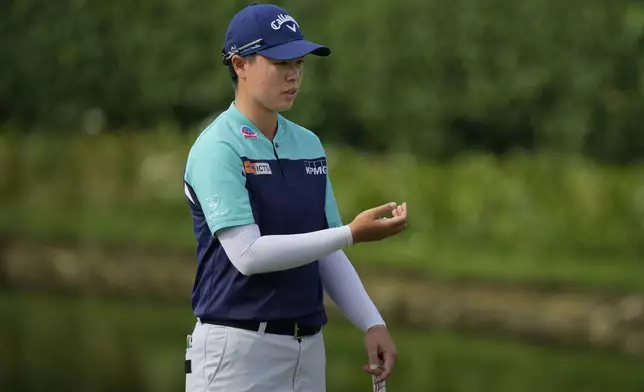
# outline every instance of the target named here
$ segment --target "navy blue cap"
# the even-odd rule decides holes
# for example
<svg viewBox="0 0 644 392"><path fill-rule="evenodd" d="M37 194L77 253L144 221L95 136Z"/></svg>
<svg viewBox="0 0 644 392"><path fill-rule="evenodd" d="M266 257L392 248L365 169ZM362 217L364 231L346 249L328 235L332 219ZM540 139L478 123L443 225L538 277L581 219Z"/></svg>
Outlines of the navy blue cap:
<svg viewBox="0 0 644 392"><path fill-rule="evenodd" d="M234 54L245 56L256 53L271 59L284 61L299 58L309 54L320 56L328 56L332 52L327 47L305 40L298 23L288 12L281 8L271 4L251 4L237 13L231 20L226 33L222 56L223 64L227 64Z"/></svg>

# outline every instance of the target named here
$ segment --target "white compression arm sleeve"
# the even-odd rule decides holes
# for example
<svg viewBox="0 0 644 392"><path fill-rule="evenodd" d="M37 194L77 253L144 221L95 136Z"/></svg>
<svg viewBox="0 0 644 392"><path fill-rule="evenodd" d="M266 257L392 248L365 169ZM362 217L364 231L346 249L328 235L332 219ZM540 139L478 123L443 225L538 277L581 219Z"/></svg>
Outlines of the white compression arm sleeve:
<svg viewBox="0 0 644 392"><path fill-rule="evenodd" d="M320 260L320 271L324 287L329 296L351 323L364 332L373 326L378 325L386 325L378 310L367 293L355 269L345 254L342 250L338 250Z"/></svg>
<svg viewBox="0 0 644 392"><path fill-rule="evenodd" d="M251 224L222 229L216 232L218 238L231 263L244 275L248 275L279 271L298 267L320 259L328 254L352 245L352 236L350 228L346 226L321 230L302 234L284 235L273 235L261 236L259 228L256 224Z"/></svg>

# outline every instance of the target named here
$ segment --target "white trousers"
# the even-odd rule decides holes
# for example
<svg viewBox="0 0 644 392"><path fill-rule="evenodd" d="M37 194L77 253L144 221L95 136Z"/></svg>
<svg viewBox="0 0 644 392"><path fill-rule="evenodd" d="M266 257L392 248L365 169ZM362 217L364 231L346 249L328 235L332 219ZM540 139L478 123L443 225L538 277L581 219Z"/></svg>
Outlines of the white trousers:
<svg viewBox="0 0 644 392"><path fill-rule="evenodd" d="M284 336L202 323L198 320L192 334L188 339L186 353L186 392L325 392L325 350L322 332L297 339L291 336Z"/></svg>

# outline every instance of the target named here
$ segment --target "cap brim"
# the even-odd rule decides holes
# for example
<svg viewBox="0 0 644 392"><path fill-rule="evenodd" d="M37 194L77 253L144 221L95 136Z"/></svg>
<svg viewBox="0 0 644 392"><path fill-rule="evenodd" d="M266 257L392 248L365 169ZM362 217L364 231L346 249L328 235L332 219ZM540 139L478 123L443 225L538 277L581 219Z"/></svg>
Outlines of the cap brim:
<svg viewBox="0 0 644 392"><path fill-rule="evenodd" d="M263 56L275 60L280 60L282 61L295 59L303 57L309 54L320 56L328 56L332 53L329 48L306 40L297 40L256 52Z"/></svg>

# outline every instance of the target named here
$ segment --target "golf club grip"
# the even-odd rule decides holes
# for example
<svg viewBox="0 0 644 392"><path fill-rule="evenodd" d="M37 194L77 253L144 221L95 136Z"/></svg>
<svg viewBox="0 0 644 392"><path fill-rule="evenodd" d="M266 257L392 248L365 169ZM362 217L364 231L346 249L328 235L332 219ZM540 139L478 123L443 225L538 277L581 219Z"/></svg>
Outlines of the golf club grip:
<svg viewBox="0 0 644 392"><path fill-rule="evenodd" d="M386 392L386 383L384 380L378 383L376 381L376 376L374 375L372 375L372 388L373 392Z"/></svg>

